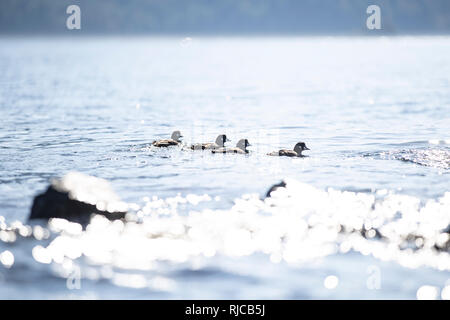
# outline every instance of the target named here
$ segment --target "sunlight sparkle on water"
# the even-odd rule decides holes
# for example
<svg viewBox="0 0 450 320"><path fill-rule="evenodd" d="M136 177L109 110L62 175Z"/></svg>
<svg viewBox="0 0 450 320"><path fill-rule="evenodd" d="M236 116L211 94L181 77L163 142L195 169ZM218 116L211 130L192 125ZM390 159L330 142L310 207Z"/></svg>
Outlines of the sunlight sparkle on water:
<svg viewBox="0 0 450 320"><path fill-rule="evenodd" d="M1 253L0 254L0 261L6 268L10 268L14 263L14 256L12 252L8 250L5 251Z"/></svg>
<svg viewBox="0 0 450 320"><path fill-rule="evenodd" d="M424 285L417 290L417 299L420 300L435 300L437 299L439 294L439 290L437 287L426 285Z"/></svg>
<svg viewBox="0 0 450 320"><path fill-rule="evenodd" d="M333 275L329 275L331 276L327 276L324 280L324 287L328 289L335 289L338 285L339 281L338 277L337 277Z"/></svg>
<svg viewBox="0 0 450 320"><path fill-rule="evenodd" d="M74 259L84 255L97 264L110 264L123 268L150 270L156 261L184 262L195 256L211 257L217 254L240 257L262 252L274 262L283 261L294 264L301 263L339 252L357 251L365 255L371 255L384 261L395 260L407 267L416 268L425 264L443 270L450 270L450 256L445 250L438 252L433 248L447 246L449 235L441 231L450 223L448 215L449 192L436 201L432 199L423 205L417 198L389 193L377 195L333 190L324 191L290 179L286 188L278 190L269 198L261 200L258 195L247 194L237 199L230 210L218 210L190 211L188 215L178 215L178 204L189 203L194 206L203 201L210 201L212 197L189 195L162 199L154 197L144 199L144 205L135 207L141 216L140 221L129 220L126 224L121 221L112 222L102 216L95 216L84 232L81 232L81 226L61 219L52 219L49 224L51 230L59 235L45 248L38 246L33 249L33 255L38 262L47 263L51 261L60 262L65 258ZM302 207L295 206L301 197Z"/></svg>

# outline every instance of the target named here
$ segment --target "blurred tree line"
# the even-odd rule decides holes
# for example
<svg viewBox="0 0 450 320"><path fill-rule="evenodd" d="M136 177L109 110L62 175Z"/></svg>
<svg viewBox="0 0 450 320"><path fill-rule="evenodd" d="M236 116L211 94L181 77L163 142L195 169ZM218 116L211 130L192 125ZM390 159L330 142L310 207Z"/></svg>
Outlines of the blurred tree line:
<svg viewBox="0 0 450 320"><path fill-rule="evenodd" d="M418 33L433 34L445 34L450 32L450 0L0 0L0 34L57 33L68 32L66 28L66 8L73 3L81 7L81 29L78 33L117 34L123 33L150 34L179 34L183 35L202 34L259 34L263 35L276 34L366 34L372 33L366 27L366 8L373 3L381 7L382 21L382 33L393 34L414 34Z"/></svg>

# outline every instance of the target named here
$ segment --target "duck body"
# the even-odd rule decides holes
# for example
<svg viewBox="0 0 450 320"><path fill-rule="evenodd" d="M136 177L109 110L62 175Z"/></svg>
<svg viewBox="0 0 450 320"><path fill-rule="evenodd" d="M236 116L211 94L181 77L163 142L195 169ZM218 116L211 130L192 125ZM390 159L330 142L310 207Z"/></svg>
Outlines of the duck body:
<svg viewBox="0 0 450 320"><path fill-rule="evenodd" d="M310 150L305 144L304 142L300 142L295 145L294 150L280 149L282 150L272 152L267 154L267 155L272 156L277 156L296 157L307 157L301 153L305 150Z"/></svg>
<svg viewBox="0 0 450 320"><path fill-rule="evenodd" d="M292 150L289 150L283 149L281 150L272 152L267 155L274 156L279 156L296 157L305 157L301 154L299 155L298 153Z"/></svg>
<svg viewBox="0 0 450 320"><path fill-rule="evenodd" d="M194 144L189 147L193 150L199 150L216 149L221 148L221 146L215 143L197 143L199 144Z"/></svg>
<svg viewBox="0 0 450 320"><path fill-rule="evenodd" d="M181 142L173 140L174 139L165 139L161 140L155 141L152 143L153 146L158 147L167 147L180 144Z"/></svg>
<svg viewBox="0 0 450 320"><path fill-rule="evenodd" d="M172 134L171 139L167 139L157 140L152 142L152 145L156 147L167 147L181 144L181 140L179 139L183 136L180 133L180 131L174 131Z"/></svg>
<svg viewBox="0 0 450 320"><path fill-rule="evenodd" d="M236 147L225 148L225 147L220 148L212 150L211 152L214 153L227 153L242 154L246 154L250 152L246 149L249 146L251 146L247 139L242 139L237 143Z"/></svg>
<svg viewBox="0 0 450 320"><path fill-rule="evenodd" d="M250 152L247 150L243 150L239 148L235 147L230 147L232 148L220 148L212 150L212 153L232 153L245 154Z"/></svg>
<svg viewBox="0 0 450 320"><path fill-rule="evenodd" d="M225 142L230 141L226 136L227 135L223 134L217 137L215 142L213 143L203 143L193 144L189 147L193 150L205 150L209 149L210 150L215 149L224 148Z"/></svg>

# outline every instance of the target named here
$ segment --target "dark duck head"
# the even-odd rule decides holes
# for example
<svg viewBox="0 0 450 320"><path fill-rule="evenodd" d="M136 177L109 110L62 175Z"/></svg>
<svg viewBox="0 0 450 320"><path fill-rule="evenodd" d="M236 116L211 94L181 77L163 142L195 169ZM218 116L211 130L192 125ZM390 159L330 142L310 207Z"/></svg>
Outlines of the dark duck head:
<svg viewBox="0 0 450 320"><path fill-rule="evenodd" d="M303 155L302 154L302 151L306 150L310 150L306 145L304 142L299 142L295 145L294 150L298 155L299 156Z"/></svg>
<svg viewBox="0 0 450 320"><path fill-rule="evenodd" d="M225 134L220 134L222 135L219 135L216 139L215 143L220 147L224 147L225 143L225 142L229 142L230 141Z"/></svg>
<svg viewBox="0 0 450 320"><path fill-rule="evenodd" d="M178 131L174 131L171 136L171 139L178 142L182 142L181 141L180 139L183 137L180 132L181 131L176 130Z"/></svg>
<svg viewBox="0 0 450 320"><path fill-rule="evenodd" d="M242 150L247 152L246 148L251 145L247 139L242 139L240 140L239 140L236 146L238 148Z"/></svg>

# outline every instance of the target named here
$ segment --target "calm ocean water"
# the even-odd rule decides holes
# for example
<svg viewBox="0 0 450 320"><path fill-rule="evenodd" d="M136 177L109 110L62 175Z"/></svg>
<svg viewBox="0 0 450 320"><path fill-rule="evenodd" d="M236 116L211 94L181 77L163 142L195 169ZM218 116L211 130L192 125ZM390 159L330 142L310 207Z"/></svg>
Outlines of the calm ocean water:
<svg viewBox="0 0 450 320"><path fill-rule="evenodd" d="M450 37L314 38L89 38L0 38L0 268L0 298L135 298L230 298L329 299L450 297L450 255L447 247L437 252L433 246L449 240L445 228L450 225ZM61 222L37 230L26 226L33 197L46 188L51 178L62 176L73 170L107 179L120 197L132 206L142 221L137 223L110 223L97 218L85 232ZM213 141L218 134L226 133L233 145L243 137L251 142L250 155L214 155L210 153L184 151L179 148L156 150L150 146L154 139L168 137L174 129L182 131L185 143ZM267 157L265 153L281 148L292 148L297 141L307 142L309 158L296 159ZM282 179L289 180L287 191L270 201L261 200L268 188ZM361 237L361 227L381 229L383 238Z"/></svg>

